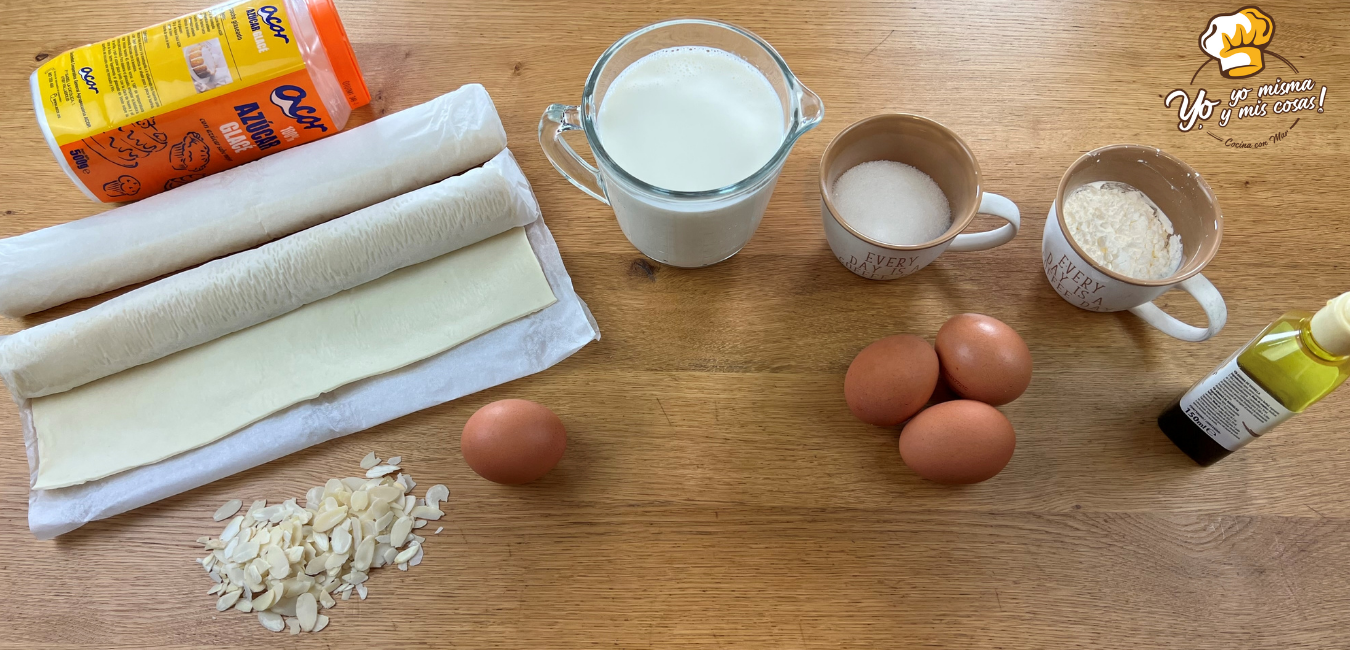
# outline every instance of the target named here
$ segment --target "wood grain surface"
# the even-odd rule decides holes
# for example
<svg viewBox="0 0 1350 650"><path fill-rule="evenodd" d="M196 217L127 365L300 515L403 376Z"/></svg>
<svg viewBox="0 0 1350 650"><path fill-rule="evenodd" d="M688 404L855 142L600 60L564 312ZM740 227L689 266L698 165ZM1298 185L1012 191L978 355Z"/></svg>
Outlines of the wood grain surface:
<svg viewBox="0 0 1350 650"><path fill-rule="evenodd" d="M353 125L420 103L470 81L489 88L579 292L599 321L604 338L546 372L328 443L49 541L36 541L27 530L28 469L14 405L0 405L0 596L8 622L0 648L276 648L1046 648L1329 649L1350 647L1350 390L1343 390L1212 469L1196 467L1157 430L1153 419L1170 401L1285 309L1313 309L1350 286L1350 221L1344 210L1350 149L1349 4L1334 0L1261 1L1278 26L1271 48L1328 91L1324 113L1305 113L1284 139L1258 150L1231 148L1204 131L1180 132L1162 97L1176 88L1222 94L1241 84L1206 68L1196 40L1211 17L1243 6L1235 1L665 2L434 2L338 0L374 99ZM688 271L650 264L626 242L609 209L568 185L545 160L535 139L539 115L550 102L576 103L592 63L611 42L643 24L689 14L735 22L765 37L826 104L826 120L796 144L759 231L741 254L712 268ZM1211 184L1227 218L1222 248L1205 273L1226 297L1230 323L1216 339L1198 344L1172 340L1131 315L1082 312L1056 295L1042 275L1038 241L1060 174L1083 151L1120 141L1156 145L1191 163ZM422 486L444 481L453 490L443 534L429 538L425 563L408 572L375 572L368 600L339 603L329 629L311 637L269 634L252 615L214 612L194 539L220 530L209 516L223 500L298 497L328 476L348 474L369 450L400 455ZM816 165L829 138L856 119L893 110L918 113L952 126L976 151L991 189L1021 206L1024 228L1014 243L989 252L951 253L907 280L883 283L858 279L833 259L820 226ZM993 314L1022 332L1035 356L1035 379L1025 396L1002 409L1018 429L1018 449L1005 472L985 484L953 489L921 481L900 462L896 432L854 421L841 398L842 376L854 353L876 338L905 331L931 338L946 317L966 310ZM42 58L203 7L201 1L133 0L3 2L0 12L0 235L14 235L98 212L58 170L34 120L26 79ZM458 452L458 433L476 407L511 396L552 406L569 427L569 446L560 467L536 485L506 488L476 478ZM1231 124L1224 137L1260 139L1285 128L1290 117ZM1172 292L1158 304L1194 322L1200 312L1184 293ZM94 304L87 300L5 326L7 332ZM1271 58L1255 84L1296 75Z"/></svg>

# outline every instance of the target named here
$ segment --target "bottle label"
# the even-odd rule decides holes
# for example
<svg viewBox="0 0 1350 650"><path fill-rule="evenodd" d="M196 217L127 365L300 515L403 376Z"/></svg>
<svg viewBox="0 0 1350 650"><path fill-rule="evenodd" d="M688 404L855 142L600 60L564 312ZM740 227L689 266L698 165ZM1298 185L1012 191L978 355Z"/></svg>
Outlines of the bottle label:
<svg viewBox="0 0 1350 650"><path fill-rule="evenodd" d="M1215 441L1232 452L1294 415L1239 368L1235 356L1189 390L1180 400L1180 407L1194 423Z"/></svg>
<svg viewBox="0 0 1350 650"><path fill-rule="evenodd" d="M41 65L33 76L32 89L44 115L46 126L68 169L102 202L134 201L336 131L309 75L284 3L277 0L230 0L223 4L113 39L73 49Z"/></svg>

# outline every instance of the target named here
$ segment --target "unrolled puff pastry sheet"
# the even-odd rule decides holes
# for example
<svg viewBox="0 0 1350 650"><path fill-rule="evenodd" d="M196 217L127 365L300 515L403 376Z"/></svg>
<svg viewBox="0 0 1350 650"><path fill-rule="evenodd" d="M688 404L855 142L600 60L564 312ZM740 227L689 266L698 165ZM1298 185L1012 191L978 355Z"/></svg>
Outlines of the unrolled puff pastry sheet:
<svg viewBox="0 0 1350 650"><path fill-rule="evenodd" d="M170 457L211 442L275 412L357 380L385 373L437 354L488 331L554 304L555 297L521 228L515 228L487 240L312 303L277 318L62 393L34 399L31 403L39 460L34 490L44 490L79 484Z"/></svg>

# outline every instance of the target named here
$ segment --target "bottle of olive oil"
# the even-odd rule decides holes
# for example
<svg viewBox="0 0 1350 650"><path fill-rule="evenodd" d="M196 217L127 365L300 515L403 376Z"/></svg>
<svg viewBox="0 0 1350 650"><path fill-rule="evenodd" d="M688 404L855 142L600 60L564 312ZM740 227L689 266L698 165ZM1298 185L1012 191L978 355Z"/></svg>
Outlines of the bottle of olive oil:
<svg viewBox="0 0 1350 650"><path fill-rule="evenodd" d="M1217 369L1195 385L1157 419L1160 428L1181 449L1202 466L1210 466L1332 392L1350 376L1350 291L1332 300L1318 312L1287 311Z"/></svg>

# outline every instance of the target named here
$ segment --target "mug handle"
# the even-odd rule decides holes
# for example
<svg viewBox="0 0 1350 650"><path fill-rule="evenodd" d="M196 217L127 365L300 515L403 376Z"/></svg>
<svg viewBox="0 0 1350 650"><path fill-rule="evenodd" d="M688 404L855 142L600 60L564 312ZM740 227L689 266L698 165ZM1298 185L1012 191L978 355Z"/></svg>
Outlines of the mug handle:
<svg viewBox="0 0 1350 650"><path fill-rule="evenodd" d="M1014 239L1020 228L1020 211L1012 201L1000 195L984 192L977 213L988 214L1004 219L1007 223L999 228L986 232L962 234L956 236L947 250L959 252L986 250L1002 245Z"/></svg>
<svg viewBox="0 0 1350 650"><path fill-rule="evenodd" d="M544 112L538 128L538 140L546 156L555 169L576 187L604 203L609 204L600 180L599 170L577 154L575 150L567 143L563 136L566 131L582 130L579 107L574 105L552 104Z"/></svg>
<svg viewBox="0 0 1350 650"><path fill-rule="evenodd" d="M1210 281L1202 275L1198 274L1181 282L1178 286L1188 292L1202 307L1208 321L1208 327L1202 328L1189 325L1180 321L1162 310L1150 301L1128 310L1162 332L1180 340L1195 342L1207 340L1217 334L1226 324L1227 312L1226 305L1221 295Z"/></svg>

